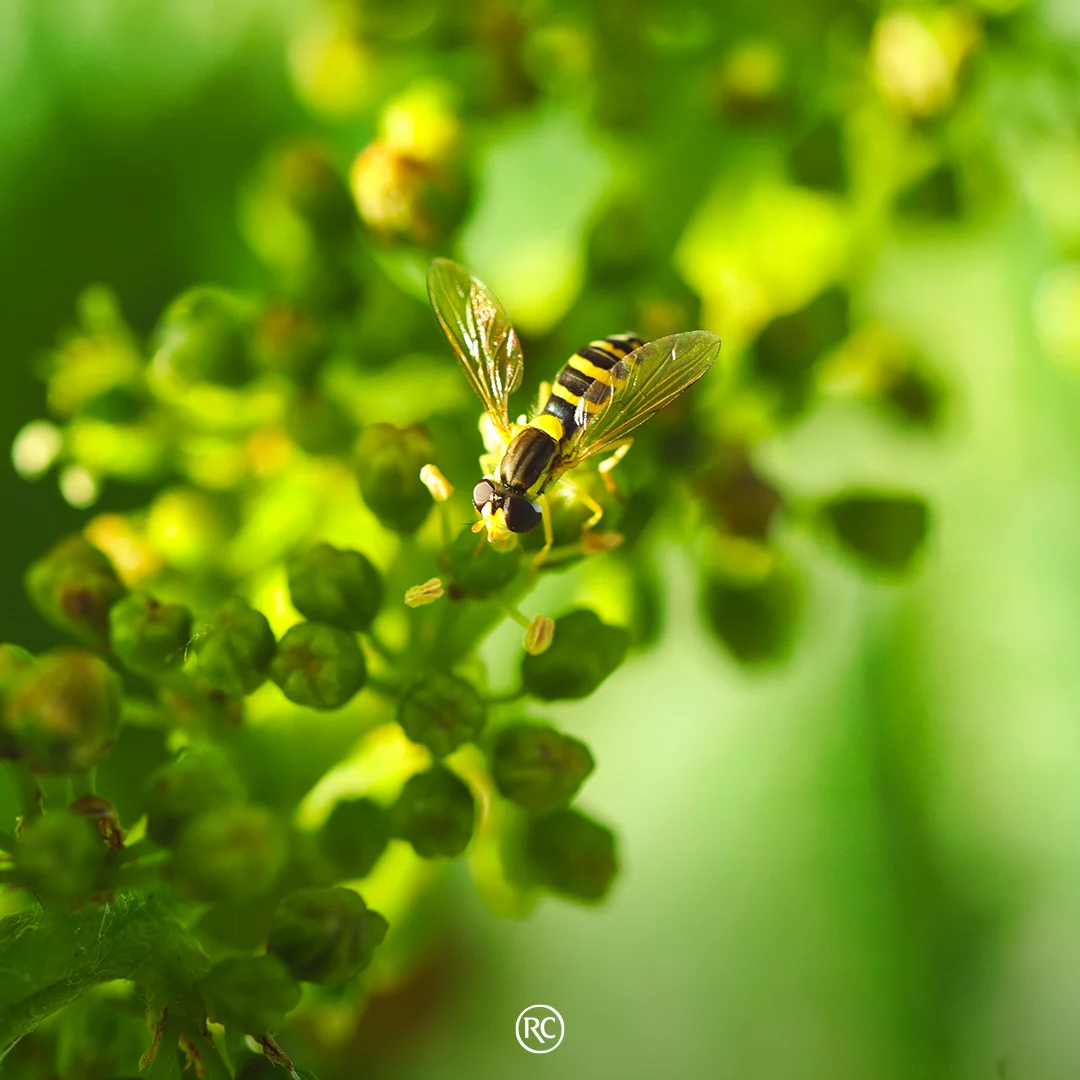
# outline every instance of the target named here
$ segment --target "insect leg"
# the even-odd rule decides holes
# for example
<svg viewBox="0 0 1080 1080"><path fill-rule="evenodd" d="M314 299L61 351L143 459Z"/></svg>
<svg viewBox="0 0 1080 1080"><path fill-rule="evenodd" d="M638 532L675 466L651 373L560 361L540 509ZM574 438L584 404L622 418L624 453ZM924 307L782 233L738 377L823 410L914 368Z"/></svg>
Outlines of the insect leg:
<svg viewBox="0 0 1080 1080"><path fill-rule="evenodd" d="M554 541L554 534L551 516L550 504L546 495L541 494L537 498L541 508L542 518L545 540L544 546L532 561L530 574L535 574L542 564L553 547Z"/></svg>
<svg viewBox="0 0 1080 1080"><path fill-rule="evenodd" d="M617 498L621 498L611 472L627 453L633 443L633 438L629 438L617 447L612 455L599 463L598 469L600 476L609 492Z"/></svg>

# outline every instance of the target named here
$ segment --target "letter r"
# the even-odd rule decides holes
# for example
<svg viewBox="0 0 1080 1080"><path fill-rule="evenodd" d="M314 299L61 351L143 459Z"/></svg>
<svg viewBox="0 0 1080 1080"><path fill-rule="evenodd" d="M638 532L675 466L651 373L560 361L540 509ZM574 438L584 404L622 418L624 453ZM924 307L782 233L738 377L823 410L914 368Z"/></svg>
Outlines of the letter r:
<svg viewBox="0 0 1080 1080"><path fill-rule="evenodd" d="M542 1025L540 1019L536 1017L530 1016L525 1018L526 1039L530 1038L530 1029L535 1037L542 1043L546 1040L542 1031Z"/></svg>

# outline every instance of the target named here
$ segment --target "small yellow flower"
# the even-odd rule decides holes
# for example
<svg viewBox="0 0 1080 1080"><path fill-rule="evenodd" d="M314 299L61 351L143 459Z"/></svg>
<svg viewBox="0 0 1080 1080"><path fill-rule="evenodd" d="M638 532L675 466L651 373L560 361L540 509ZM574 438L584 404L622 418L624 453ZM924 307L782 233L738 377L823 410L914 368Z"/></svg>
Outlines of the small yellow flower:
<svg viewBox="0 0 1080 1080"><path fill-rule="evenodd" d="M442 503L448 501L453 493L454 488L437 467L432 464L427 464L420 470L420 479L428 489L435 501Z"/></svg>
<svg viewBox="0 0 1080 1080"><path fill-rule="evenodd" d="M622 534L615 532L596 532L589 530L582 534L580 544L582 552L587 555L594 554L602 554L613 550L621 545L625 539Z"/></svg>
<svg viewBox="0 0 1080 1080"><path fill-rule="evenodd" d="M554 619L541 615L535 615L526 632L524 639L524 648L529 655L538 655L546 651L551 646L555 629Z"/></svg>
<svg viewBox="0 0 1080 1080"><path fill-rule="evenodd" d="M410 607L419 607L433 602L443 596L445 592L441 578L435 577L420 585L412 587L406 592L404 600L405 604Z"/></svg>

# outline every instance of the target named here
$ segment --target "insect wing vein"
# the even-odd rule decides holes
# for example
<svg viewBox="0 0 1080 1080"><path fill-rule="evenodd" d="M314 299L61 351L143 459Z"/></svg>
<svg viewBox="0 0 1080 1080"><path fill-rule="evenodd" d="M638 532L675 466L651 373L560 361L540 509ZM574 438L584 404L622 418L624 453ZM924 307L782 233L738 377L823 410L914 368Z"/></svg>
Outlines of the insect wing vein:
<svg viewBox="0 0 1080 1080"><path fill-rule="evenodd" d="M508 399L522 380L523 358L519 341L506 312L491 291L463 267L449 259L435 259L428 272L428 289L433 309L463 371L495 423L504 435L510 430Z"/></svg>
<svg viewBox="0 0 1080 1080"><path fill-rule="evenodd" d="M581 431L570 454L559 471L566 471L585 459L610 447L670 402L704 374L713 364L719 352L720 338L708 331L693 331L653 340L644 344L613 367L613 387L609 396L603 383L595 383L576 406L575 419Z"/></svg>

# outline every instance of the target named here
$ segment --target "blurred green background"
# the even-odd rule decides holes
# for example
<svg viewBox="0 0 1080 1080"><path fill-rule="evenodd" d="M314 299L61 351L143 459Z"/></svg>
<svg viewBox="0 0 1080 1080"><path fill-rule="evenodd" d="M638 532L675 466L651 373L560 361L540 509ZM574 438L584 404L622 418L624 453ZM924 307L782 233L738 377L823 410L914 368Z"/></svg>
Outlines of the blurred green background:
<svg viewBox="0 0 1080 1080"><path fill-rule="evenodd" d="M401 296L391 313L435 341L415 284L432 251L454 253L493 286L549 368L580 342L636 322L647 333L707 326L723 336L725 364L743 390L732 406L721 378L701 398L786 502L768 542L799 570L803 602L789 655L759 666L737 663L701 615L697 535L673 517L654 556L666 618L663 636L587 701L544 710L561 727L587 740L600 764L583 802L619 832L624 871L610 902L593 911L548 900L524 922L493 918L458 865L430 913L438 944L401 993L372 1001L340 1076L451 1078L546 1074L561 1077L1065 1078L1080 1075L1080 269L1080 68L1080 5L1073 0L955 4L614 2L478 3L249 0L5 0L0 18L0 443L46 412L41 365L87 284L108 284L137 334L146 335L175 294L198 281L258 289L267 260L247 191L268 150L298 136L318 135L343 169L375 139L452 144L464 205L398 219L378 175L360 205L371 296ZM31 484L0 461L0 638L40 649L55 640L23 599L21 572L51 541L104 511L144 505L146 488L109 479L93 507L69 506L51 474ZM798 508L842 489L917 492L933 514L926 547L905 574L861 569ZM547 1057L528 1056L514 1041L514 1017L534 1001L556 1006L567 1021L564 1045Z"/></svg>

